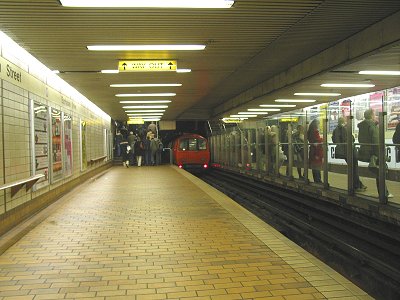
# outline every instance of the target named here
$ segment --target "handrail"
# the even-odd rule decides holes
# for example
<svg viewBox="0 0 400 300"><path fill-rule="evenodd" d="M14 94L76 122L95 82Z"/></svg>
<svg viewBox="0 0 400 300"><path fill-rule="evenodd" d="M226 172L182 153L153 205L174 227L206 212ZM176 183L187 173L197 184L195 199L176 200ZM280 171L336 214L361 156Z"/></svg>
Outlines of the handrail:
<svg viewBox="0 0 400 300"><path fill-rule="evenodd" d="M25 184L26 186L26 191L28 191L37 181L46 176L43 174L39 174L37 175L31 176L31 177L20 180L5 184L0 186L0 190L4 190L8 188L11 188L11 197L13 197Z"/></svg>
<svg viewBox="0 0 400 300"><path fill-rule="evenodd" d="M108 157L106 156L108 155L104 155L104 156L99 157L91 159L90 159L89 163L94 163L98 161L103 160Z"/></svg>

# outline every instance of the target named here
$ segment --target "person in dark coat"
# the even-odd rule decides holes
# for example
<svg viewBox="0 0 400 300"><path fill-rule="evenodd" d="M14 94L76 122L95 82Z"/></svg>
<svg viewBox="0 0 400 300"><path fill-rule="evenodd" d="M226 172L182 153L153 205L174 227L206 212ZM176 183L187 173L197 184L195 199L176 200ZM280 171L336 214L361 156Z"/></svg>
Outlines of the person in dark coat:
<svg viewBox="0 0 400 300"><path fill-rule="evenodd" d="M123 165L124 166L128 168L129 168L129 154L130 150L128 148L128 141L124 138L123 138L119 145L120 145L121 153L122 157Z"/></svg>
<svg viewBox="0 0 400 300"><path fill-rule="evenodd" d="M392 140L395 145L395 150L396 156L395 154L396 160L396 162L400 162L400 122L399 122L396 127L395 131L393 135Z"/></svg>
<svg viewBox="0 0 400 300"><path fill-rule="evenodd" d="M138 137L134 145L134 150L136 157L136 159L138 167L142 166L141 165L143 156L145 152L144 151L144 145L140 137Z"/></svg>
<svg viewBox="0 0 400 300"><path fill-rule="evenodd" d="M370 163L369 164L368 169L375 174L378 193L382 193L379 189L379 163L378 159L379 155L379 132L378 127L375 122L375 113L373 109L369 109L364 112L364 120L358 124L359 131L358 138L360 145L358 153L358 160ZM385 185L385 197L390 198L394 196L389 193ZM385 162L381 165L386 168Z"/></svg>
<svg viewBox="0 0 400 300"><path fill-rule="evenodd" d="M314 119L310 124L307 133L307 138L309 142L310 146L309 157L309 164L312 171L313 179L315 183L322 183L321 176L321 169L323 162L324 157L322 144L323 140L318 129L320 124L318 119Z"/></svg>
<svg viewBox="0 0 400 300"><path fill-rule="evenodd" d="M347 130L345 120L342 116L338 120L338 125L334 130L332 136L332 141L337 144L335 148L335 158L339 159L343 159L347 162ZM361 192L366 190L367 188L361 181L359 177L358 170L358 166L357 151L353 146L353 177L354 187L357 192ZM354 136L353 141L354 143Z"/></svg>

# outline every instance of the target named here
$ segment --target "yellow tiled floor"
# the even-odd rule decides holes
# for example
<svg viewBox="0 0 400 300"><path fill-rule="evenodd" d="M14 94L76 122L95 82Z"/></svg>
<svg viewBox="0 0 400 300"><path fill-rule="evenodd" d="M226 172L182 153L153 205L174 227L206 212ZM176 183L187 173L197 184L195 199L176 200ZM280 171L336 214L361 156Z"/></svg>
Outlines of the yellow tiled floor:
<svg viewBox="0 0 400 300"><path fill-rule="evenodd" d="M115 167L98 179L76 189L61 200L62 205L45 220L0 257L0 300L13 299L207 299L269 299L273 300L308 299L373 299L344 278L306 252L227 197L184 171L170 166L130 168Z"/></svg>

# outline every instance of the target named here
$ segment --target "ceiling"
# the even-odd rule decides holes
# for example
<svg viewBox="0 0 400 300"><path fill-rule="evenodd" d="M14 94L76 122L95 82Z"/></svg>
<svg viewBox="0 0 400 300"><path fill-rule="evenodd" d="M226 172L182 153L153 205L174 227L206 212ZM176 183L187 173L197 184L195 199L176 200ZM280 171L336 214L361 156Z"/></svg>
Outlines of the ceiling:
<svg viewBox="0 0 400 300"><path fill-rule="evenodd" d="M78 8L64 7L56 0L0 1L0 29L21 45L48 67L61 71L61 77L115 119L124 120L128 118L115 93L149 93L172 92L178 95L166 99L172 100L163 118L167 120L184 119L201 111L206 112L198 118L211 117L213 109L239 94L336 44L400 10L400 0L280 0L276 1L262 0L237 0L231 9L142 9ZM178 60L178 68L191 68L192 73L160 72L134 72L114 74L100 74L101 69L117 69L118 60L133 60L152 59ZM88 51L86 45L135 44L206 44L205 51L160 51L156 52L134 51ZM110 84L123 83L182 83L182 87L152 88L111 88ZM383 52L363 62L374 65L397 59L398 66L399 48L387 55ZM345 66L342 71L357 69L362 66L356 64ZM348 72L341 72L341 76L350 76ZM121 100L140 100L125 98Z"/></svg>

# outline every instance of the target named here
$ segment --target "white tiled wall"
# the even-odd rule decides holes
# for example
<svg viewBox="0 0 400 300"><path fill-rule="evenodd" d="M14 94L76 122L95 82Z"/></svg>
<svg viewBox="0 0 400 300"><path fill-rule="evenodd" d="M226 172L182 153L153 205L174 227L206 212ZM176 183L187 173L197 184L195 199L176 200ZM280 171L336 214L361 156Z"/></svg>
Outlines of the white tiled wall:
<svg viewBox="0 0 400 300"><path fill-rule="evenodd" d="M110 125L108 121L98 116L79 103L75 103L73 107L64 106L57 99L62 97L50 97L55 94L51 92L49 97L45 97L34 94L5 80L0 80L2 85L1 87L2 99L0 110L0 139L1 143L0 152L0 185L3 184L30 177L33 173L31 161L30 124L29 105L30 100L45 104L50 107L56 108L72 116L73 122L72 142L73 144L73 174L38 190L26 192L25 188L21 189L17 194L11 197L11 192L9 188L4 191L0 192L0 214L5 213L4 200L4 196L6 200L6 209L9 210L20 205L85 173L102 164L98 163L94 166L90 166L85 170L81 172L79 134L80 120L87 121L87 160L105 155L104 150L104 138L103 136L104 128L110 129ZM69 103L74 100L68 99Z"/></svg>

